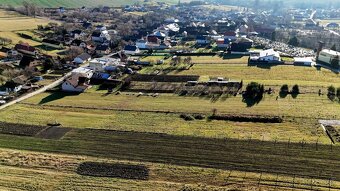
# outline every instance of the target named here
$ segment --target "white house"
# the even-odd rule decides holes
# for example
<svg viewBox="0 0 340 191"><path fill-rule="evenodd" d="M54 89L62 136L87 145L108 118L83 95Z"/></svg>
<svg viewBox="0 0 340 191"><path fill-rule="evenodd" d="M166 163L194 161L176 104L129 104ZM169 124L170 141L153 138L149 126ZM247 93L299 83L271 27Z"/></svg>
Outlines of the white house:
<svg viewBox="0 0 340 191"><path fill-rule="evenodd" d="M105 70L105 68L107 68L111 66L116 66L120 64L120 59L108 58L98 58L91 60L89 63L89 68L95 71L96 72L104 72Z"/></svg>
<svg viewBox="0 0 340 191"><path fill-rule="evenodd" d="M62 89L63 91L74 92L83 92L90 87L89 81L93 74L93 70L86 68L81 67L73 70L70 78L66 79L62 85Z"/></svg>
<svg viewBox="0 0 340 191"><path fill-rule="evenodd" d="M93 32L91 36L92 41L97 42L102 42L109 41L111 40L111 36L110 36L108 31L106 30L101 31L97 30Z"/></svg>

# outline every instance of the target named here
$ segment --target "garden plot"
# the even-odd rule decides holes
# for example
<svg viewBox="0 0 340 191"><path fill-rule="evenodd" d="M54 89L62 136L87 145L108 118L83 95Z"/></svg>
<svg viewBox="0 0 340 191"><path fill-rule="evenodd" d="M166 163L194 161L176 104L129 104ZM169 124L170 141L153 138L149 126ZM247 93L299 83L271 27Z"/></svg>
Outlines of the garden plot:
<svg viewBox="0 0 340 191"><path fill-rule="evenodd" d="M117 164L104 163L92 162L86 162L81 164L80 164L77 170L77 173L83 175L91 176L104 177L111 177L127 179L147 180L149 176L149 170L147 167L140 165Z"/></svg>
<svg viewBox="0 0 340 191"><path fill-rule="evenodd" d="M48 127L43 126L33 125L29 125L14 123L10 123L0 122L0 133L3 134L9 134L23 136L33 136L37 134L47 128Z"/></svg>

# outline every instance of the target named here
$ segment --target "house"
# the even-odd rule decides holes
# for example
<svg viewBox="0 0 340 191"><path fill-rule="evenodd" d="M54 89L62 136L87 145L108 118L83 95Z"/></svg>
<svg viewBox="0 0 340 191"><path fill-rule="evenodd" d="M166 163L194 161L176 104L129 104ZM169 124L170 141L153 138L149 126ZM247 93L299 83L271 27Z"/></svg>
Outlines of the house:
<svg viewBox="0 0 340 191"><path fill-rule="evenodd" d="M11 91L16 92L20 91L25 83L28 81L28 77L24 75L19 75L21 76L18 76L12 79L11 81L7 82L5 86L9 88Z"/></svg>
<svg viewBox="0 0 340 191"><path fill-rule="evenodd" d="M139 46L131 45L127 45L123 48L125 49L123 50L125 54L130 55L132 55L140 53L140 51L138 47Z"/></svg>
<svg viewBox="0 0 340 191"><path fill-rule="evenodd" d="M232 31L228 31L224 33L224 38L227 39L231 39L229 40L233 41L237 40L237 36L236 32Z"/></svg>
<svg viewBox="0 0 340 191"><path fill-rule="evenodd" d="M254 42L250 39L246 38L242 38L240 39L239 39L235 42L232 43L231 46L230 50L233 52L246 52L252 47L253 43Z"/></svg>
<svg viewBox="0 0 340 191"><path fill-rule="evenodd" d="M106 31L107 30L106 26L102 25L97 25L95 30L102 31Z"/></svg>
<svg viewBox="0 0 340 191"><path fill-rule="evenodd" d="M90 55L86 53L82 53L82 54L76 57L73 61L74 63L78 64L82 64L90 60L91 58L91 56Z"/></svg>
<svg viewBox="0 0 340 191"><path fill-rule="evenodd" d="M91 69L87 68L79 67L81 68L77 68L72 71L71 77L65 80L62 85L62 89L63 91L74 92L83 92L90 87L90 79L93 75L93 71Z"/></svg>
<svg viewBox="0 0 340 191"><path fill-rule="evenodd" d="M96 42L100 42L102 43L106 41L110 41L111 39L111 38L107 30L102 31L98 30L97 30L93 32L91 36L92 41Z"/></svg>
<svg viewBox="0 0 340 191"><path fill-rule="evenodd" d="M87 34L86 33L79 29L75 29L77 30L73 30L71 33L71 37L75 38L76 39L83 37Z"/></svg>
<svg viewBox="0 0 340 191"><path fill-rule="evenodd" d="M63 45L60 41L47 39L43 39L42 44L46 46L58 49L62 49L63 47Z"/></svg>
<svg viewBox="0 0 340 191"><path fill-rule="evenodd" d="M109 69L116 66L120 64L120 59L108 58L95 58L97 59L90 60L89 64L89 68L96 72L103 72L107 69Z"/></svg>
<svg viewBox="0 0 340 191"><path fill-rule="evenodd" d="M31 46L27 43L22 43L20 44L16 44L15 46L15 50L24 54L36 56L38 53L38 52L35 48Z"/></svg>
<svg viewBox="0 0 340 191"><path fill-rule="evenodd" d="M99 55L106 55L110 54L111 50L112 49L108 46L110 45L103 44L102 45L98 45L95 50L95 52Z"/></svg>
<svg viewBox="0 0 340 191"><path fill-rule="evenodd" d="M136 41L136 46L140 49L147 49L147 44L146 46L147 42L147 41L143 39L140 39Z"/></svg>
<svg viewBox="0 0 340 191"><path fill-rule="evenodd" d="M206 45L210 44L210 41L207 36L197 36L196 39L196 44L201 45Z"/></svg>
<svg viewBox="0 0 340 191"><path fill-rule="evenodd" d="M76 39L72 41L71 44L73 46L77 46L82 48L86 48L87 47L87 43L81 40L77 39Z"/></svg>
<svg viewBox="0 0 340 191"><path fill-rule="evenodd" d="M229 48L230 46L231 40L229 39L224 38L220 38L216 40L217 47L220 48Z"/></svg>
<svg viewBox="0 0 340 191"><path fill-rule="evenodd" d="M150 43L156 44L160 44L161 40L156 36L154 35L148 35L147 38L147 42Z"/></svg>
<svg viewBox="0 0 340 191"><path fill-rule="evenodd" d="M280 62L281 60L280 54L272 49L266 49L268 50L261 51L257 54L251 54L250 59L252 61L269 62Z"/></svg>
<svg viewBox="0 0 340 191"><path fill-rule="evenodd" d="M82 23L83 28L88 29L92 27L92 23L88 22L83 22L83 25Z"/></svg>

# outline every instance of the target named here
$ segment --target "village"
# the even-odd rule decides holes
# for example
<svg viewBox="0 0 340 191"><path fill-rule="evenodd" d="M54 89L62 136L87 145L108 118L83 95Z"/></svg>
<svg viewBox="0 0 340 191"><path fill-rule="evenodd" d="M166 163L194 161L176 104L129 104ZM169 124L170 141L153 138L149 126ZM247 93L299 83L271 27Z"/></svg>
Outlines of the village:
<svg viewBox="0 0 340 191"><path fill-rule="evenodd" d="M2 104L25 92L31 92L48 84L42 82L46 79L57 79L58 75L52 75L72 73L61 85L61 90L71 92L83 92L94 84L112 84L109 89L110 93L118 84L123 84L128 75L137 75L143 68L158 67L166 63L173 66L172 70L181 69L190 69L195 63L190 56L230 58L236 56L249 56L248 61L249 65L259 64L278 65L290 64L317 67L323 66L338 72L339 68L339 52L324 48L324 42L318 42L314 49L304 48L276 41L272 41L274 33L278 36L279 32L275 32L275 28L258 22L259 18L266 16L266 12L258 13L248 12L236 7L226 12L219 10L213 10L216 14L201 14L210 10L204 7L187 5L178 6L170 6L162 3L157 5L143 6L127 6L121 9L106 7L91 9L84 7L80 9L66 9L62 7L55 9L43 9L40 14L56 20L61 20L63 24L51 23L46 26L39 26L35 33L42 41L42 45L37 48L23 41L13 46L2 46L2 57L1 66L2 70L13 71L8 80L1 88ZM309 12L291 11L292 19L284 18L284 23L278 19L266 22L277 23L278 26L287 26L295 20L300 21L306 21L306 26L309 31L311 27L311 18L307 17ZM117 15L128 22L119 26L109 18L113 15ZM158 12L166 12L170 10L177 13L173 15L163 16ZM158 57L166 58L150 61L142 58ZM334 29L339 28L337 23L325 26ZM48 54L49 50L57 50L57 54ZM149 14L134 15L135 12L144 13L153 12ZM23 34L25 38L31 39L35 37ZM148 21L158 16L157 20ZM214 76L223 79L224 76ZM15 68L21 68L20 72ZM96 15L94 18L89 15Z"/></svg>
<svg viewBox="0 0 340 191"><path fill-rule="evenodd" d="M340 190L340 26L340 6L332 0L319 1L313 0L300 1L286 0L209 0L205 1L175 0L88 1L83 0L33 1L12 0L0 3L0 189L42 191L67 190L127 190L188 191L233 190L237 191L260 190L310 190L331 191Z"/></svg>

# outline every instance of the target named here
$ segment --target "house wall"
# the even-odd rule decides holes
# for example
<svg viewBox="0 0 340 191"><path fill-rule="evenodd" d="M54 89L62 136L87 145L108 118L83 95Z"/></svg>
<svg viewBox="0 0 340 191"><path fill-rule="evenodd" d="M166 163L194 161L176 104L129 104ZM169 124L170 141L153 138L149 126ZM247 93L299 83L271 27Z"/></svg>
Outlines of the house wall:
<svg viewBox="0 0 340 191"><path fill-rule="evenodd" d="M62 85L62 89L63 91L74 92L83 92L86 90L83 88L77 88L70 84L69 82L65 81Z"/></svg>

